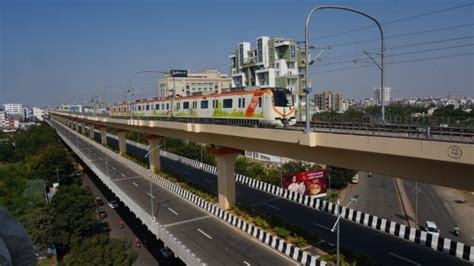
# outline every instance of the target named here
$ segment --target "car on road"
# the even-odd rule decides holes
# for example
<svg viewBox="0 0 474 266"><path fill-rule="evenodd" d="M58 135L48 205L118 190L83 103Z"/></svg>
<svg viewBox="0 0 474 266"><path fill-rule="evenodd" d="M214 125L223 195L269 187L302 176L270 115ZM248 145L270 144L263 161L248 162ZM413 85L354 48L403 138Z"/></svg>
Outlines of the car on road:
<svg viewBox="0 0 474 266"><path fill-rule="evenodd" d="M425 226L425 231L426 231L431 234L435 235L439 235L440 231L436 225L435 222L431 221L426 221Z"/></svg>
<svg viewBox="0 0 474 266"><path fill-rule="evenodd" d="M96 197L94 200L97 206L101 206L105 204L104 203L102 199L100 198L102 197Z"/></svg>
<svg viewBox="0 0 474 266"><path fill-rule="evenodd" d="M357 174L353 176L351 182L354 184L358 184L359 182L359 175Z"/></svg>
<svg viewBox="0 0 474 266"><path fill-rule="evenodd" d="M97 219L102 220L102 219L107 217L107 214L103 208L100 207L96 209L96 211Z"/></svg>
<svg viewBox="0 0 474 266"><path fill-rule="evenodd" d="M111 200L108 204L110 208L114 209L119 207L119 202L116 200Z"/></svg>

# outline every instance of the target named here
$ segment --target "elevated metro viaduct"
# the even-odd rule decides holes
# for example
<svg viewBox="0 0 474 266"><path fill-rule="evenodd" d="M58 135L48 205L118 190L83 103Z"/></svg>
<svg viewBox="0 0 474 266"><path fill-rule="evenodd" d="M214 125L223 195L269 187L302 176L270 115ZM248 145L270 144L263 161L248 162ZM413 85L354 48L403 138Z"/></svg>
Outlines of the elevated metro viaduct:
<svg viewBox="0 0 474 266"><path fill-rule="evenodd" d="M150 144L150 168L160 170L159 140L165 137L177 138L207 144L210 152L216 156L218 171L218 191L219 205L226 210L235 203L234 160L241 150L254 151L346 168L370 172L469 191L474 191L474 145L430 140L422 140L377 136L365 136L359 135L296 131L290 130L241 127L219 125L145 120L90 116L78 114L58 112L49 112L51 117L83 133L89 127L89 134L93 137L94 128L100 128L102 144L106 144L107 128L114 128L118 132L120 152L125 153L125 131L144 133Z"/></svg>

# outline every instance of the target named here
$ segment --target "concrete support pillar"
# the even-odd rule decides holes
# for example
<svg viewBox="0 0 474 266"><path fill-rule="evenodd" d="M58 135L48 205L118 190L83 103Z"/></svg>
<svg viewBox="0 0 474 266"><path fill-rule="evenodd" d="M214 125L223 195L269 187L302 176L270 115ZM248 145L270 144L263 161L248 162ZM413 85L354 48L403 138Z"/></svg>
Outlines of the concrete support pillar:
<svg viewBox="0 0 474 266"><path fill-rule="evenodd" d="M107 145L107 127L102 127L100 128L101 136L101 144L105 146Z"/></svg>
<svg viewBox="0 0 474 266"><path fill-rule="evenodd" d="M80 124L81 128L81 132L84 136L86 133L86 128L84 123L82 123Z"/></svg>
<svg viewBox="0 0 474 266"><path fill-rule="evenodd" d="M242 151L225 147L218 147L208 146L207 149L208 152L216 157L217 166L218 170L218 201L219 205L222 209L226 210L235 205L235 180L234 175L236 158Z"/></svg>
<svg viewBox="0 0 474 266"><path fill-rule="evenodd" d="M89 125L89 137L92 139L96 138L95 137L95 129L94 125Z"/></svg>
<svg viewBox="0 0 474 266"><path fill-rule="evenodd" d="M116 132L116 133L118 137L119 147L119 151L120 155L122 155L126 154L126 137L127 131L119 129Z"/></svg>
<svg viewBox="0 0 474 266"><path fill-rule="evenodd" d="M163 137L155 135L145 135L145 138L148 142L150 146L149 155L148 153L149 160L150 170L155 173L157 171L161 170L160 149L160 142L163 138Z"/></svg>

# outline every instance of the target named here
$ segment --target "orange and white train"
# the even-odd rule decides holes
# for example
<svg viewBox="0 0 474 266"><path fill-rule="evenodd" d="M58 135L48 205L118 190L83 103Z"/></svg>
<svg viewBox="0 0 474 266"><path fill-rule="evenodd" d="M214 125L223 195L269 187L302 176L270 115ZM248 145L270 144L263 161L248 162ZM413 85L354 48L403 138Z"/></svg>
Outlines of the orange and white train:
<svg viewBox="0 0 474 266"><path fill-rule="evenodd" d="M233 91L216 94L169 98L163 99L148 99L136 100L131 106L127 103L121 103L115 104L110 107L111 116L120 117L128 117L148 119L168 119L180 121L189 121L220 124L262 125L281 126L290 126L296 124L296 108L293 96L289 90L284 88L262 88L257 90L249 90Z"/></svg>

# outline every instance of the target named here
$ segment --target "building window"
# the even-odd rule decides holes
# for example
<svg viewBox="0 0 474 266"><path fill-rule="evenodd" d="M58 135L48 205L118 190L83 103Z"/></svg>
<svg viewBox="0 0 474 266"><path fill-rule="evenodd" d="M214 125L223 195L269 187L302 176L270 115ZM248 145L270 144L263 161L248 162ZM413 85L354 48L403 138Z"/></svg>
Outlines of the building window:
<svg viewBox="0 0 474 266"><path fill-rule="evenodd" d="M200 105L201 109L207 109L208 107L208 101L206 100L202 100Z"/></svg>
<svg viewBox="0 0 474 266"><path fill-rule="evenodd" d="M189 109L189 102L183 102L183 109Z"/></svg>
<svg viewBox="0 0 474 266"><path fill-rule="evenodd" d="M223 102L223 108L232 108L233 102L233 100L231 99L224 99Z"/></svg>
<svg viewBox="0 0 474 266"><path fill-rule="evenodd" d="M257 41L257 62L262 63L263 61L263 45L262 40L260 37Z"/></svg>
<svg viewBox="0 0 474 266"><path fill-rule="evenodd" d="M290 45L290 60L294 61L296 58L296 46L294 45Z"/></svg>

